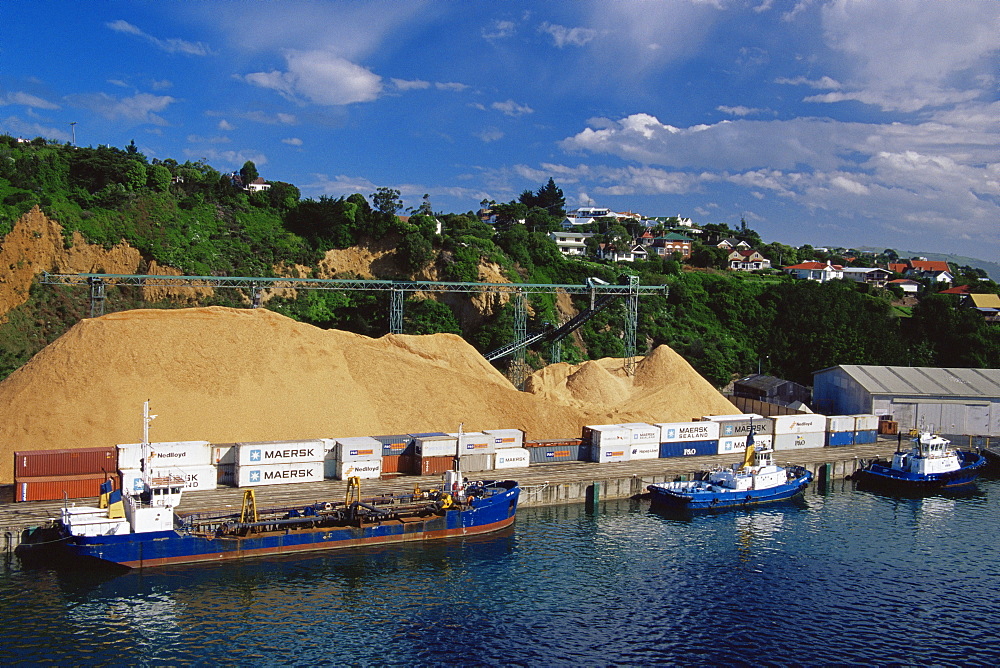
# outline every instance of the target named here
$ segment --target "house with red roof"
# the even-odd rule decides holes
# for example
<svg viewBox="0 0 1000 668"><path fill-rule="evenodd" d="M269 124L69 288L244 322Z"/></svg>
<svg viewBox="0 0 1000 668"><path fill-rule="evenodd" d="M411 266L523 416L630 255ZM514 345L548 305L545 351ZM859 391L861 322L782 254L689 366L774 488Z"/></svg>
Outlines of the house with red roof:
<svg viewBox="0 0 1000 668"><path fill-rule="evenodd" d="M794 265L785 266L784 271L789 274L798 279L805 280L811 280L823 283L832 280L845 278L842 265L834 265L828 260L826 263L814 261L805 262Z"/></svg>
<svg viewBox="0 0 1000 668"><path fill-rule="evenodd" d="M736 248L728 255L729 269L737 271L751 271L771 268L771 262L756 250Z"/></svg>

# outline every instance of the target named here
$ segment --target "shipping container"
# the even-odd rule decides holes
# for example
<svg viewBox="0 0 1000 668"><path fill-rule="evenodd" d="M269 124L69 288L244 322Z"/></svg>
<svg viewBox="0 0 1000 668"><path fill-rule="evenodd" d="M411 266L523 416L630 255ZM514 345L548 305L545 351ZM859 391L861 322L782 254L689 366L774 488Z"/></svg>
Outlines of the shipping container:
<svg viewBox="0 0 1000 668"><path fill-rule="evenodd" d="M381 459L382 455L382 443L371 437L352 437L336 439L336 444L331 453L333 459L342 462Z"/></svg>
<svg viewBox="0 0 1000 668"><path fill-rule="evenodd" d="M773 425L771 433L775 435L784 434L813 433L822 432L827 429L827 418L823 415L812 413L776 416L769 418Z"/></svg>
<svg viewBox="0 0 1000 668"><path fill-rule="evenodd" d="M258 442L240 442L235 445L237 449L236 462L239 467L258 465L311 463L321 461L325 458L325 447L323 441L318 439L309 440L272 441Z"/></svg>
<svg viewBox="0 0 1000 668"><path fill-rule="evenodd" d="M398 466L398 472L405 474L412 474L416 473L418 469L417 464L417 456L412 454L399 455Z"/></svg>
<svg viewBox="0 0 1000 668"><path fill-rule="evenodd" d="M521 468L528 467L530 463L530 454L526 448L501 448L496 453L494 457L494 469L498 470L502 469Z"/></svg>
<svg viewBox="0 0 1000 668"><path fill-rule="evenodd" d="M460 459L460 465L463 473L472 473L492 470L494 467L494 461L495 455L490 453L478 453L471 455L463 455Z"/></svg>
<svg viewBox="0 0 1000 668"><path fill-rule="evenodd" d="M782 434L774 436L773 447L775 451L786 450L809 448L819 448L825 446L826 432L821 431L817 432L794 434Z"/></svg>
<svg viewBox="0 0 1000 668"><path fill-rule="evenodd" d="M457 438L446 435L441 436L419 437L414 437L414 455L418 457L444 457L448 456L453 457L457 455Z"/></svg>
<svg viewBox="0 0 1000 668"><path fill-rule="evenodd" d="M713 455L717 454L719 446L719 442L715 440L706 440L702 441L682 441L666 442L659 445L659 458L666 458L709 455Z"/></svg>
<svg viewBox="0 0 1000 668"><path fill-rule="evenodd" d="M39 501L69 499L91 498L96 503L100 495L100 485L109 477L103 473L60 476L34 476L15 478L14 487L14 495L15 501Z"/></svg>
<svg viewBox="0 0 1000 668"><path fill-rule="evenodd" d="M383 457L390 456L396 456L409 453L412 454L412 436L408 435L384 435L380 436L373 436L373 438L382 444L382 451Z"/></svg>
<svg viewBox="0 0 1000 668"><path fill-rule="evenodd" d="M465 432L462 436L460 446L460 454L464 456L471 454L491 454L495 452L495 445L493 437L482 432ZM456 442L458 442L458 433L450 433L449 436L456 437Z"/></svg>
<svg viewBox="0 0 1000 668"><path fill-rule="evenodd" d="M877 442L877 430L859 430L854 433L854 444L856 445L873 443Z"/></svg>
<svg viewBox="0 0 1000 668"><path fill-rule="evenodd" d="M443 432L436 432L414 433L409 434L411 441L416 438L425 438L437 436L447 436L447 434Z"/></svg>
<svg viewBox="0 0 1000 668"><path fill-rule="evenodd" d="M855 431L877 431L879 418L878 416L870 414L859 414L853 416L857 420L854 428Z"/></svg>
<svg viewBox="0 0 1000 668"><path fill-rule="evenodd" d="M205 466L213 464L213 452L211 444L207 441L183 441L179 442L159 442L146 444L145 455L143 443L123 444L118 445L118 469L138 469L143 466L142 457L148 458L146 464L152 466Z"/></svg>
<svg viewBox="0 0 1000 668"><path fill-rule="evenodd" d="M733 437L719 438L717 454L741 453L745 452L747 440L746 436ZM755 447L773 447L773 436L769 434L754 434L754 441Z"/></svg>
<svg viewBox="0 0 1000 668"><path fill-rule="evenodd" d="M104 473L113 475L117 467L117 450L113 447L24 451L14 452L14 476L27 478L32 477L81 476Z"/></svg>
<svg viewBox="0 0 1000 668"><path fill-rule="evenodd" d="M305 482L318 482L324 480L324 461L303 463L281 463L237 465L236 472L237 487L272 485Z"/></svg>
<svg viewBox="0 0 1000 668"><path fill-rule="evenodd" d="M212 444L211 450L212 452L212 463L217 466L222 465L236 465L236 443L225 443L223 444Z"/></svg>
<svg viewBox="0 0 1000 668"><path fill-rule="evenodd" d="M655 442L642 442L631 445L630 460L658 459L660 455L660 444Z"/></svg>
<svg viewBox="0 0 1000 668"><path fill-rule="evenodd" d="M630 460L631 449L629 444L622 442L621 444L615 445L591 445L589 448L589 459L594 462L601 463L624 462Z"/></svg>
<svg viewBox="0 0 1000 668"><path fill-rule="evenodd" d="M232 487L236 486L236 464L219 464L217 467L217 484Z"/></svg>
<svg viewBox="0 0 1000 668"><path fill-rule="evenodd" d="M581 445L579 439L560 441L539 441L526 443L531 464L539 464L570 461L579 461Z"/></svg>
<svg viewBox="0 0 1000 668"><path fill-rule="evenodd" d="M770 419L758 416L755 416L752 420L749 418L740 418L721 420L717 420L720 426L719 438L736 437L741 436L745 438L752 427L755 434L760 434L769 435L773 434L773 423Z"/></svg>
<svg viewBox="0 0 1000 668"><path fill-rule="evenodd" d="M618 426L631 430L631 437L630 441L633 445L641 443L650 443L659 444L660 435L660 431L659 427L646 423L623 423Z"/></svg>
<svg viewBox="0 0 1000 668"><path fill-rule="evenodd" d="M854 431L826 431L826 447L838 447L854 445L855 435Z"/></svg>
<svg viewBox="0 0 1000 668"><path fill-rule="evenodd" d="M617 446L625 447L630 445L631 441L631 429L617 425L589 425L583 427L583 443L590 446L608 447Z"/></svg>
<svg viewBox="0 0 1000 668"><path fill-rule="evenodd" d="M413 457L413 472L417 475L438 475L454 468L454 456L432 456L426 457L415 455Z"/></svg>
<svg viewBox="0 0 1000 668"><path fill-rule="evenodd" d="M185 482L183 489L191 491L195 490L208 491L217 489L219 483L217 466L211 466L195 467L173 467L150 469L150 477L156 477L175 476L183 478ZM137 469L122 469L120 473L121 487L123 491L133 495L142 493L144 488L142 471Z"/></svg>
<svg viewBox="0 0 1000 668"><path fill-rule="evenodd" d="M382 462L382 474L395 474L408 472L400 469L400 462L403 455L383 455L381 460Z"/></svg>
<svg viewBox="0 0 1000 668"><path fill-rule="evenodd" d="M856 430L856 417L852 415L837 415L827 417L826 431L833 432L852 432Z"/></svg>
<svg viewBox="0 0 1000 668"><path fill-rule="evenodd" d="M660 427L660 443L691 441L704 441L715 440L719 439L720 426L718 422L710 421L696 421L694 422L672 423L659 423L655 426Z"/></svg>
<svg viewBox="0 0 1000 668"><path fill-rule="evenodd" d="M485 429L482 433L492 437L495 449L508 448L522 448L525 440L524 430L509 428L506 429Z"/></svg>
<svg viewBox="0 0 1000 668"><path fill-rule="evenodd" d="M382 459L381 456L379 458L366 460L354 460L343 462L336 460L327 460L324 464L324 473L325 477L340 480L345 480L351 477L358 477L362 479L377 479L381 477L382 472Z"/></svg>

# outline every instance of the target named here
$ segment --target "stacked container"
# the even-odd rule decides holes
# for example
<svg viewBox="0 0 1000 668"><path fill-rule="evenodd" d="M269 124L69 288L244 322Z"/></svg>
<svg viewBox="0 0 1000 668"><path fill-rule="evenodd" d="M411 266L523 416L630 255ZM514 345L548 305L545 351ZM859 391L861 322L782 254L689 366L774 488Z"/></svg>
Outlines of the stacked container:
<svg viewBox="0 0 1000 668"><path fill-rule="evenodd" d="M408 456L412 462L412 437L407 434L404 435L388 435L371 437L382 443L382 474L409 472L411 467L402 465Z"/></svg>
<svg viewBox="0 0 1000 668"><path fill-rule="evenodd" d="M629 460L636 460L655 459L659 458L660 440L660 428L647 423L624 423L618 426L628 428L631 432Z"/></svg>
<svg viewBox="0 0 1000 668"><path fill-rule="evenodd" d="M757 414L735 414L737 415L713 416L707 416L703 419L719 423L719 439L718 454L740 453L746 450L747 438L752 427L754 434L754 443L758 446L773 446L773 422L769 419Z"/></svg>
<svg viewBox="0 0 1000 668"><path fill-rule="evenodd" d="M185 490L215 490L218 484L218 475L213 446L207 441L182 441L180 442L169 442L121 444L117 446L119 471L121 478L121 488L125 493L138 494L143 491L143 467L151 477L175 476L185 479Z"/></svg>
<svg viewBox="0 0 1000 668"><path fill-rule="evenodd" d="M790 415L773 416L773 446L776 451L787 450L824 447L826 439L827 416L811 413Z"/></svg>
<svg viewBox="0 0 1000 668"><path fill-rule="evenodd" d="M478 472L492 470L494 466L495 452L496 448L493 437L483 432L463 432L460 439L458 433L448 434L457 438L457 451L461 460L460 465L462 472Z"/></svg>
<svg viewBox="0 0 1000 668"><path fill-rule="evenodd" d="M495 453L494 468L498 470L529 467L530 463L530 452L525 448L516 447L512 448L501 448Z"/></svg>
<svg viewBox="0 0 1000 668"><path fill-rule="evenodd" d="M523 431L519 429L487 429L482 432L493 439L494 448L498 450L505 448L520 448L524 446L525 439L525 435Z"/></svg>
<svg viewBox="0 0 1000 668"><path fill-rule="evenodd" d="M236 443L236 483L239 487L323 481L324 473L324 461L326 449L322 440L250 442Z"/></svg>
<svg viewBox="0 0 1000 668"><path fill-rule="evenodd" d="M852 415L839 415L837 416L828 416L826 430L826 446L831 447L848 446L854 444L856 418Z"/></svg>
<svg viewBox="0 0 1000 668"><path fill-rule="evenodd" d="M529 452L530 462L534 464L541 464L581 460L580 453L582 439L565 439L561 440L529 441L524 444Z"/></svg>
<svg viewBox="0 0 1000 668"><path fill-rule="evenodd" d="M660 441L658 457L663 458L708 455L714 455L719 453L719 443L720 423L711 421L696 421L681 423L660 423L656 425L660 430Z"/></svg>
<svg viewBox="0 0 1000 668"><path fill-rule="evenodd" d="M382 470L383 446L382 442L372 437L352 437L336 439L332 449L327 453L324 472L325 477L344 480L350 477L358 477L364 479L377 479L381 477Z"/></svg>
<svg viewBox="0 0 1000 668"><path fill-rule="evenodd" d="M875 415L867 414L854 415L856 419L855 434L855 444L862 444L875 443L877 440L879 418Z"/></svg>
<svg viewBox="0 0 1000 668"><path fill-rule="evenodd" d="M624 427L620 425L590 425L583 428L583 443L588 448L590 461L599 463L618 462L630 461L632 430L628 427Z"/></svg>
<svg viewBox="0 0 1000 668"><path fill-rule="evenodd" d="M236 443L212 444L212 461L216 468L217 477L216 477L218 485L236 486Z"/></svg>
<svg viewBox="0 0 1000 668"><path fill-rule="evenodd" d="M115 448L102 447L98 448L64 449L14 452L14 473L15 491L14 496L16 501L53 500L65 498L99 497L101 483L109 476L113 476L116 469L117 454Z"/></svg>
<svg viewBox="0 0 1000 668"><path fill-rule="evenodd" d="M454 468L454 460L457 455L457 447L458 441L457 437L446 434L439 435L415 436L413 440L413 472L419 475L437 475Z"/></svg>

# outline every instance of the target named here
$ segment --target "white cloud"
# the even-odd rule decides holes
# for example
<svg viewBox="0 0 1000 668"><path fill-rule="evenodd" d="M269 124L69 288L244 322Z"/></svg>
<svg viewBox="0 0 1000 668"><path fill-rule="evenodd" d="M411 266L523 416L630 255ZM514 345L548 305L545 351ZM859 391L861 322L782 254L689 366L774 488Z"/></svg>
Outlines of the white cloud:
<svg viewBox="0 0 1000 668"><path fill-rule="evenodd" d="M730 115L740 117L755 115L759 115L768 111L767 109L753 108L740 105L738 106L729 106L721 105L715 108L721 112Z"/></svg>
<svg viewBox="0 0 1000 668"><path fill-rule="evenodd" d="M497 141L503 138L504 134L503 132L496 128L487 128L473 134L478 138L485 143Z"/></svg>
<svg viewBox="0 0 1000 668"><path fill-rule="evenodd" d="M582 46L593 40L598 34L597 30L579 27L570 28L560 25L544 22L539 27L539 31L551 35L555 45L559 48L569 45L574 46Z"/></svg>
<svg viewBox="0 0 1000 668"><path fill-rule="evenodd" d="M60 109L59 105L48 101L32 94L21 92L10 92L0 98L0 106L7 105L20 105L35 108L51 110Z"/></svg>
<svg viewBox="0 0 1000 668"><path fill-rule="evenodd" d="M72 133L67 129L57 128L36 123L28 123L17 117L10 116L3 120L3 125L7 133L27 138L33 138L38 136L53 140L68 142L72 139Z"/></svg>
<svg viewBox="0 0 1000 668"><path fill-rule="evenodd" d="M173 97L167 96L158 96L146 93L139 93L130 97L118 98L102 93L84 94L67 96L67 100L76 106L84 107L110 120L122 119L136 123L150 123L156 125L168 125L167 121L154 112L161 112L177 100Z"/></svg>
<svg viewBox="0 0 1000 668"><path fill-rule="evenodd" d="M811 80L805 77L788 78L783 77L775 79L775 83L779 84L794 85L805 85L816 89L837 90L843 86L837 81L828 76L824 76L815 80Z"/></svg>
<svg viewBox="0 0 1000 668"><path fill-rule="evenodd" d="M116 32L133 35L143 39L160 49L169 53L181 53L187 55L204 56L211 55L212 51L206 44L199 42L192 42L177 38L161 39L146 33L136 26L123 20L118 20L105 24L108 28Z"/></svg>
<svg viewBox="0 0 1000 668"><path fill-rule="evenodd" d="M203 144L212 144L229 143L231 142L230 138L223 136L207 137L203 137L199 135L192 135L187 136L188 143Z"/></svg>
<svg viewBox="0 0 1000 668"><path fill-rule="evenodd" d="M495 40L504 39L512 36L516 31L516 25L513 21L507 20L493 20L489 26L482 29L481 33L484 39L491 41Z"/></svg>
<svg viewBox="0 0 1000 668"><path fill-rule="evenodd" d="M305 52L288 50L284 54L288 69L284 71L257 72L245 75L243 79L251 84L274 90L289 98L297 101L303 99L318 105L335 106L377 100L383 89L382 78L365 68L327 51L309 51Z"/></svg>
<svg viewBox="0 0 1000 668"><path fill-rule="evenodd" d="M405 80L393 78L390 80L396 88L402 91L413 90L421 90L431 88L431 83L427 81L417 80Z"/></svg>
<svg viewBox="0 0 1000 668"><path fill-rule="evenodd" d="M299 138L295 137L286 138L281 140L283 144L284 143L293 146L303 146L303 141Z"/></svg>
<svg viewBox="0 0 1000 668"><path fill-rule="evenodd" d="M529 106L519 104L512 100L508 100L503 102L495 102L491 104L491 108L499 111L508 116L517 117L528 114L534 113L534 109Z"/></svg>
<svg viewBox="0 0 1000 668"><path fill-rule="evenodd" d="M236 128L226 120L222 118L219 122L217 126L219 130L226 131L230 131Z"/></svg>
<svg viewBox="0 0 1000 668"><path fill-rule="evenodd" d="M436 82L435 87L439 90L453 91L460 92L468 89L470 87L466 84L455 82Z"/></svg>

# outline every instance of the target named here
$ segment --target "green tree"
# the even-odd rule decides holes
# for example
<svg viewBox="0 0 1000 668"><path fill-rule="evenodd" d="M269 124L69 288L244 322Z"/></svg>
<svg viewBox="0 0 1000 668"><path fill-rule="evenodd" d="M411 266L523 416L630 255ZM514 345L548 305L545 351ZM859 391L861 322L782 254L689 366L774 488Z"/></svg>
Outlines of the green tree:
<svg viewBox="0 0 1000 668"><path fill-rule="evenodd" d="M244 189L254 182L260 177L254 161L248 160L244 164L240 170L241 181L243 182Z"/></svg>
<svg viewBox="0 0 1000 668"><path fill-rule="evenodd" d="M400 199L400 191L395 189L384 187L379 187L371 196L373 206L375 210L387 216L395 216L398 211L402 209L402 202Z"/></svg>

